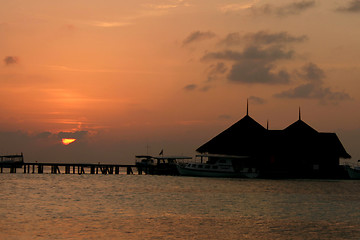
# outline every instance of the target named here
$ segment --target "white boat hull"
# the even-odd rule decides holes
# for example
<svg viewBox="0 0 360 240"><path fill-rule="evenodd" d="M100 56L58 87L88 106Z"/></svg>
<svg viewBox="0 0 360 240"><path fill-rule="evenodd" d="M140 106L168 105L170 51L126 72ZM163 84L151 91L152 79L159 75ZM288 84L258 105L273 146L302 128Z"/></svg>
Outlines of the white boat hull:
<svg viewBox="0 0 360 240"><path fill-rule="evenodd" d="M204 170L190 169L183 166L177 165L177 169L178 169L180 175L185 176L189 176L206 177L210 177L229 178L242 177L241 173L237 173L232 171L218 171Z"/></svg>

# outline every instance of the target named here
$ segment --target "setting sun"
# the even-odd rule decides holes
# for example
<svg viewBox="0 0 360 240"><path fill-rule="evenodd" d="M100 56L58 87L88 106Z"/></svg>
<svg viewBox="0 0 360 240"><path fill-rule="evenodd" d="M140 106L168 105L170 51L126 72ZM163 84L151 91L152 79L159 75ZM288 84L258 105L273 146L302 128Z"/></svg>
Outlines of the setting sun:
<svg viewBox="0 0 360 240"><path fill-rule="evenodd" d="M64 138L63 137L62 142L64 145L68 145L74 142L75 141L77 140L73 138Z"/></svg>

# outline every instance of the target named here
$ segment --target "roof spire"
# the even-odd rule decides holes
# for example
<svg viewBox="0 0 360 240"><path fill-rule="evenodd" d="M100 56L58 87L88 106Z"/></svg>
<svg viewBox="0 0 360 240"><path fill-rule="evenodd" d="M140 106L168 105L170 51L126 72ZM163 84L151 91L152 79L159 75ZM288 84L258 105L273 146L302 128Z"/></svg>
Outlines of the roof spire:
<svg viewBox="0 0 360 240"><path fill-rule="evenodd" d="M247 108L246 115L248 116L249 111L247 110L249 110L248 105L248 98L247 101Z"/></svg>
<svg viewBox="0 0 360 240"><path fill-rule="evenodd" d="M267 120L267 124L266 129L269 130L269 120Z"/></svg>
<svg viewBox="0 0 360 240"><path fill-rule="evenodd" d="M301 109L299 105L299 120L301 120Z"/></svg>

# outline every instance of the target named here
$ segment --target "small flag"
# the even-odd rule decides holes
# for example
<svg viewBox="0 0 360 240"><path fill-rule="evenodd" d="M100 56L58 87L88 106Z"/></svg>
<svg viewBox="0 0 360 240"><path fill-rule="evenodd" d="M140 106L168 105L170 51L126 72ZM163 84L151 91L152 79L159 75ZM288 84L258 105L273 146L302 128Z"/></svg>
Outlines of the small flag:
<svg viewBox="0 0 360 240"><path fill-rule="evenodd" d="M159 155L163 155L163 148L160 153L159 154Z"/></svg>

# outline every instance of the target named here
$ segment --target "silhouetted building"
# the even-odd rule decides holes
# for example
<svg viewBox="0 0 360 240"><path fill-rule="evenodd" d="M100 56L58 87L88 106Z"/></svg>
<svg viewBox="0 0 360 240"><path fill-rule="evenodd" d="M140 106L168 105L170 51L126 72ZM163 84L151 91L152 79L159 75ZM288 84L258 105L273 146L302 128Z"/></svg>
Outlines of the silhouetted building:
<svg viewBox="0 0 360 240"><path fill-rule="evenodd" d="M251 158L244 160L240 160L237 164L241 167L254 167L259 170L262 177L268 177L275 178L280 177L303 178L337 178L346 176L344 170L339 163L339 158L348 158L352 157L346 151L335 133L323 133L317 131L301 120L300 111L298 120L283 130L268 130L258 123L247 114L246 116L224 131L219 134L196 150L201 153L247 156Z"/></svg>

